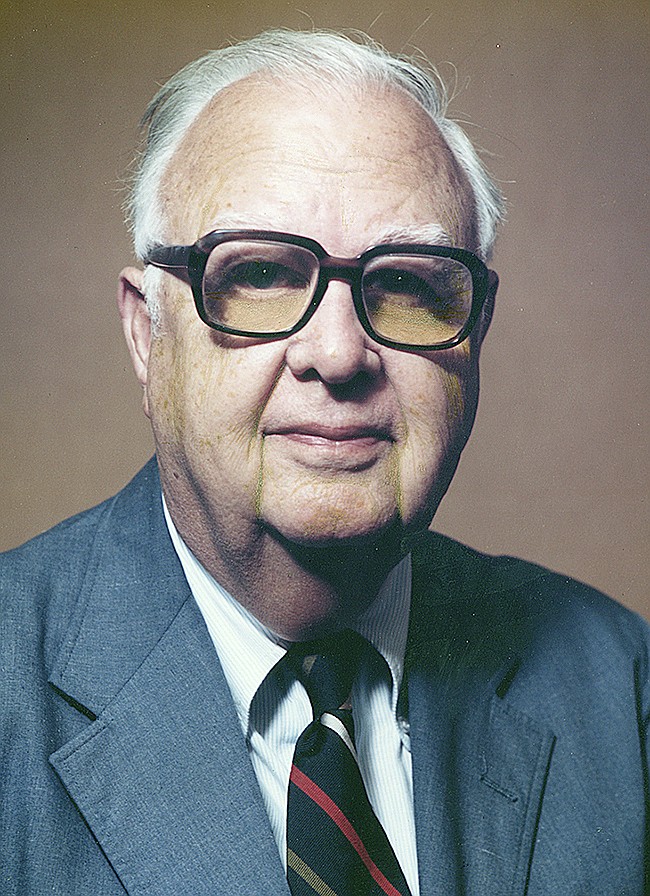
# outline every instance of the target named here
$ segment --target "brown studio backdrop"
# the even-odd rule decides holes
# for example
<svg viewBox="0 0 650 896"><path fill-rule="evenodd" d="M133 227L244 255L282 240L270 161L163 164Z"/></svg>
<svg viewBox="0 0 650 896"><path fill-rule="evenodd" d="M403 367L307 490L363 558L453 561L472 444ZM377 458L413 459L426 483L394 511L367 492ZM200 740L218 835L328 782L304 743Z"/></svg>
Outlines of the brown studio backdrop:
<svg viewBox="0 0 650 896"><path fill-rule="evenodd" d="M594 584L648 616L648 349L649 317L647 260L649 7L645 2L444 2L364 0L353 7L345 0L178 2L38 3L6 4L0 5L3 213L2 263L4 290L0 328L2 507L0 547L10 547L118 490L151 453L152 443L120 331L114 301L116 275L132 256L121 213L124 173L134 152L137 120L156 87L185 62L210 49L270 26L359 28L396 51L423 50L455 87L454 113L484 150L509 199L509 216L494 262L502 281L495 322L484 349L481 404L473 437L436 519L437 528L484 550L520 554Z"/></svg>

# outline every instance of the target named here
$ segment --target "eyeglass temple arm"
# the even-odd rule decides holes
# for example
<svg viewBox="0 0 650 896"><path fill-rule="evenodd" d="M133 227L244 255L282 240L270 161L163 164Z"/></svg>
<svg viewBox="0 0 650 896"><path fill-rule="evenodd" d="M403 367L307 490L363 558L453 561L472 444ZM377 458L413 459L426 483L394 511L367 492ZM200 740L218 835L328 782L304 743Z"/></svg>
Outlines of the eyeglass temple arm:
<svg viewBox="0 0 650 896"><path fill-rule="evenodd" d="M149 264L166 269L181 269L186 271L190 252L193 247L190 245L186 246L162 246L154 247L144 256L143 261L145 265Z"/></svg>

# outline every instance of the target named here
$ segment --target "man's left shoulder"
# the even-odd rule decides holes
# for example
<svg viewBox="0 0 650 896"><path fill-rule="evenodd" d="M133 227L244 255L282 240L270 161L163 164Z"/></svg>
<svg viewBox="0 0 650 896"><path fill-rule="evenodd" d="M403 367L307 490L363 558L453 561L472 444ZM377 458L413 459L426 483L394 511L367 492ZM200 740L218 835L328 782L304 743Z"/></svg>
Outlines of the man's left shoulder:
<svg viewBox="0 0 650 896"><path fill-rule="evenodd" d="M428 533L413 546L414 589L427 595L426 599L446 604L451 616L476 629L498 632L511 643L518 640L532 649L546 650L562 648L574 653L582 649L620 651L625 655L646 656L650 642L650 625L643 618L593 587L570 577L516 557L487 555L438 533Z"/></svg>

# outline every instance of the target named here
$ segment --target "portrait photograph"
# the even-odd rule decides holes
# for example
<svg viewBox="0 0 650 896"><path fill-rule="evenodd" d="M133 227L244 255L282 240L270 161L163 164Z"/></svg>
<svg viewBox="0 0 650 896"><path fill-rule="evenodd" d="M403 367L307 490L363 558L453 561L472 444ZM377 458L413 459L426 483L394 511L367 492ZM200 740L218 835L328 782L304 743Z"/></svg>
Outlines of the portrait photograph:
<svg viewBox="0 0 650 896"><path fill-rule="evenodd" d="M328 0L28 1L0 7L4 293L0 309L0 891L7 896L498 896L642 896L650 891L650 534L648 205L650 7L639 0L359 1Z"/></svg>

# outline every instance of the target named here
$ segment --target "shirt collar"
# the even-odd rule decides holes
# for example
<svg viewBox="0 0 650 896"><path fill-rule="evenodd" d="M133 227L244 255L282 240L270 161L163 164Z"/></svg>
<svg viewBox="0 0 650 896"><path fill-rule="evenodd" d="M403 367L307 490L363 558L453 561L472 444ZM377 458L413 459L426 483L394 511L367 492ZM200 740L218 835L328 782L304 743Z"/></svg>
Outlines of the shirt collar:
<svg viewBox="0 0 650 896"><path fill-rule="evenodd" d="M248 731L250 705L259 687L271 670L284 655L289 644L277 636L237 601L202 565L184 542L175 526L163 497L163 509L170 536L194 598L202 614L222 666L244 734ZM353 627L370 642L385 659L392 674L392 704L395 714L403 673L409 618L411 587L411 559L409 554L391 570L381 587L377 597Z"/></svg>

